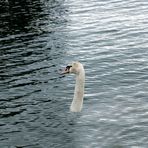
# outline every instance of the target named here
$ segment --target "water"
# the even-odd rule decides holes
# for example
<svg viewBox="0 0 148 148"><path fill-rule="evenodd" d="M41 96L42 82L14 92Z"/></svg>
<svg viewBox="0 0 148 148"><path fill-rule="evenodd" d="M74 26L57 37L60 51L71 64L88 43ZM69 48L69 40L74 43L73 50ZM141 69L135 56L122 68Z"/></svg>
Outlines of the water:
<svg viewBox="0 0 148 148"><path fill-rule="evenodd" d="M148 74L148 4L147 0L131 0L127 1L117 0L108 0L104 1L98 0L85 0L38 1L38 0L22 2L18 1L13 2L7 1L1 1L0 38L0 147L5 148L25 147L26 148L129 148L148 148L148 142ZM86 72L86 82L84 104L83 109L81 113L72 113L68 110L72 100L74 87L75 83L74 76L68 76L64 77L59 74L59 69L70 63L78 60L84 64Z"/></svg>

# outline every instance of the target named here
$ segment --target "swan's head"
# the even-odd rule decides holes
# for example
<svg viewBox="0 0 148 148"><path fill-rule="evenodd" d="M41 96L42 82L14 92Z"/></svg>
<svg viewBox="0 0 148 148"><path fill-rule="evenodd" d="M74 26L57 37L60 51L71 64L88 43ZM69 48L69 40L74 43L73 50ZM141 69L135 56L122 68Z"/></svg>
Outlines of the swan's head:
<svg viewBox="0 0 148 148"><path fill-rule="evenodd" d="M73 63L67 66L66 67L62 73L63 74L69 74L70 73L79 74L80 70L84 67L83 66L80 62L73 62Z"/></svg>

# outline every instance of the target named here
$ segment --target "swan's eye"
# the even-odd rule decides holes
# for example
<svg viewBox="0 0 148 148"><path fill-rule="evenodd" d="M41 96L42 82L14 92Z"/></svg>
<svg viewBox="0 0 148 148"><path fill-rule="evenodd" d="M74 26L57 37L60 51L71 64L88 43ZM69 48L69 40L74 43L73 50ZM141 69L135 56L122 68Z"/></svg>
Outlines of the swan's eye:
<svg viewBox="0 0 148 148"><path fill-rule="evenodd" d="M68 66L67 65L66 70L71 70L69 69L73 66Z"/></svg>
<svg viewBox="0 0 148 148"><path fill-rule="evenodd" d="M60 73L62 74L66 74L70 73L70 68L73 66L67 66L63 71L63 72Z"/></svg>

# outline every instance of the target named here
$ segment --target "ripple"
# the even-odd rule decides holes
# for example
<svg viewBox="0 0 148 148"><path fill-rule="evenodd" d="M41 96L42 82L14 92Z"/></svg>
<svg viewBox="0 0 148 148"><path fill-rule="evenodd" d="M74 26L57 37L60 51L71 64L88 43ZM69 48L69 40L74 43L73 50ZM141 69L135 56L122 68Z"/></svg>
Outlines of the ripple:
<svg viewBox="0 0 148 148"><path fill-rule="evenodd" d="M134 0L129 1L115 0L101 1L93 0L89 1L79 0L62 1L43 1L25 2L22 6L22 2L15 2L0 4L2 9L2 21L0 21L1 28L0 49L1 47L0 60L0 89L1 93L0 106L1 136L0 141L0 147L48 147L74 147L92 147L97 148L98 146L103 148L110 147L147 147L148 142L147 119L148 112L147 97L148 60L147 59L148 53L147 49L148 45L147 37L148 27L148 3L144 0L140 1ZM86 72L86 83L83 109L81 113L73 114L69 113L69 107L72 100L75 81L73 77L63 76L59 75L58 70L61 66L76 60L81 61L84 65Z"/></svg>
<svg viewBox="0 0 148 148"><path fill-rule="evenodd" d="M5 111L6 112L1 112L1 113L0 117L3 118L7 118L13 116L14 116L23 112L24 111L26 110L24 109L20 109L22 110L16 111L7 112Z"/></svg>

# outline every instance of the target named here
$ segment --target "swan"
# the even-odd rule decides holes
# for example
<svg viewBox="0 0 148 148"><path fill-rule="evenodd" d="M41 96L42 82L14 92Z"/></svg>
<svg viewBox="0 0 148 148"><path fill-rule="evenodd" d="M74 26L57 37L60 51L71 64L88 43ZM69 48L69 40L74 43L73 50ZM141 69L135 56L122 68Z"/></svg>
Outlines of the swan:
<svg viewBox="0 0 148 148"><path fill-rule="evenodd" d="M74 96L70 107L70 111L73 112L80 112L82 108L83 104L84 89L85 81L85 71L83 65L79 62L73 62L72 64L67 66L62 73L63 74L68 74L72 73L76 75L76 81L75 85Z"/></svg>

